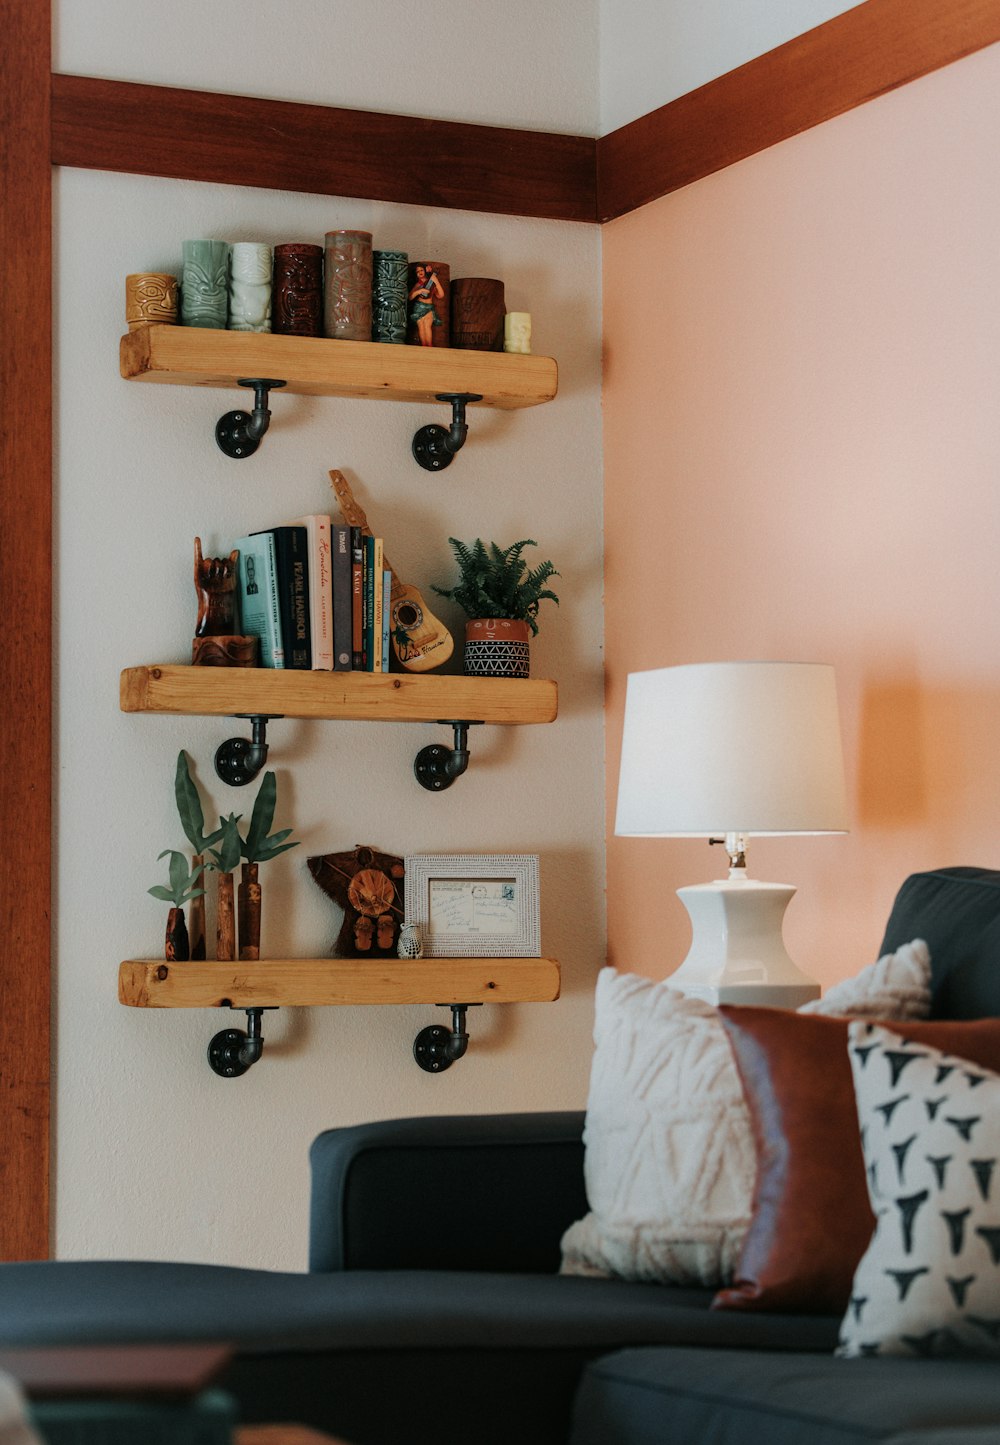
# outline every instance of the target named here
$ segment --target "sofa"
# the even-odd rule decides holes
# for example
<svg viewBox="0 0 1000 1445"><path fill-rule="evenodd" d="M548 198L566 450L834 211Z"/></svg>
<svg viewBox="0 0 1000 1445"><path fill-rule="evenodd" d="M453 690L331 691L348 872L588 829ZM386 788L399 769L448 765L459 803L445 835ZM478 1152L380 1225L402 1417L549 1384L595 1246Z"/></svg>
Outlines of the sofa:
<svg viewBox="0 0 1000 1445"><path fill-rule="evenodd" d="M719 1310L712 1289L559 1274L562 1233L585 1213L583 1112L399 1119L329 1130L313 1142L309 1272L300 1274L154 1261L48 1261L0 1265L0 1347L180 1340L227 1340L236 1351L221 1385L234 1396L244 1422L299 1421L361 1445L760 1445L843 1445L854 1440L899 1445L983 1445L1000 1440L1000 1374L994 1357L836 1359L840 1316L829 1312ZM953 867L911 876L897 894L880 952L885 955L915 937L926 939L932 962L932 1013L948 1020L1000 1015L1000 871Z"/></svg>

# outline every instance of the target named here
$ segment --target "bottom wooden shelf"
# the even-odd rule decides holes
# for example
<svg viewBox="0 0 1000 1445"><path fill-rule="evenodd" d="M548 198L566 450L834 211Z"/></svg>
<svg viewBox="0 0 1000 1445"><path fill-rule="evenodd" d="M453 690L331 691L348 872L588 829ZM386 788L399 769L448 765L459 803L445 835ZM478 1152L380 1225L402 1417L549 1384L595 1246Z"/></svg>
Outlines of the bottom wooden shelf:
<svg viewBox="0 0 1000 1445"><path fill-rule="evenodd" d="M126 960L119 966L118 1001L130 1007L222 1008L501 1003L555 1001L560 993L560 971L558 961L548 958L440 958L419 960L302 958L238 962L203 961L168 964L157 960Z"/></svg>

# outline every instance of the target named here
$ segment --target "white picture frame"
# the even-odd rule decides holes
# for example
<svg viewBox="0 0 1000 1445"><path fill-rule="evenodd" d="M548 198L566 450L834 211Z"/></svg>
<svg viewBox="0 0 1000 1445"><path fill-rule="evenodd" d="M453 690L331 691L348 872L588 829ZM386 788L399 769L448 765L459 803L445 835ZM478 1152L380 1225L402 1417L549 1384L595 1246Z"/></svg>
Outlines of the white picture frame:
<svg viewBox="0 0 1000 1445"><path fill-rule="evenodd" d="M428 855L405 856L404 921L420 928L425 957L540 957L539 855L512 854Z"/></svg>

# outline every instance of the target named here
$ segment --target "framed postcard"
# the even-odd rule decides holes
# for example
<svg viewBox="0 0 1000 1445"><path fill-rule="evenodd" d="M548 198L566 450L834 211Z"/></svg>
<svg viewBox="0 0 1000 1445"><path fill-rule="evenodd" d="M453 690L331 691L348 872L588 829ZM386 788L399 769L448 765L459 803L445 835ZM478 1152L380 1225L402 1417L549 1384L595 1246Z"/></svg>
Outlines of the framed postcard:
<svg viewBox="0 0 1000 1445"><path fill-rule="evenodd" d="M538 855L408 855L405 860L405 922L420 927L425 957L540 957L540 924Z"/></svg>

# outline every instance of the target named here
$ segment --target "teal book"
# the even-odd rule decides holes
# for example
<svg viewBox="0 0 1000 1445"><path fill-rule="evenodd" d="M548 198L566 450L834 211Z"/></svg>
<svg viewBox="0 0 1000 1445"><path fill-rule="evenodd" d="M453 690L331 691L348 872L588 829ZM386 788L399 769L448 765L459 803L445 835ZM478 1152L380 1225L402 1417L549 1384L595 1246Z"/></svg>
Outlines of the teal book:
<svg viewBox="0 0 1000 1445"><path fill-rule="evenodd" d="M386 568L383 572L382 650L382 671L386 672L390 671L390 632L392 572Z"/></svg>
<svg viewBox="0 0 1000 1445"><path fill-rule="evenodd" d="M239 599L242 635L253 635L259 639L260 665L269 668L285 668L285 661L280 610L276 559L273 536L269 533L260 533L239 539L234 545L239 551Z"/></svg>

